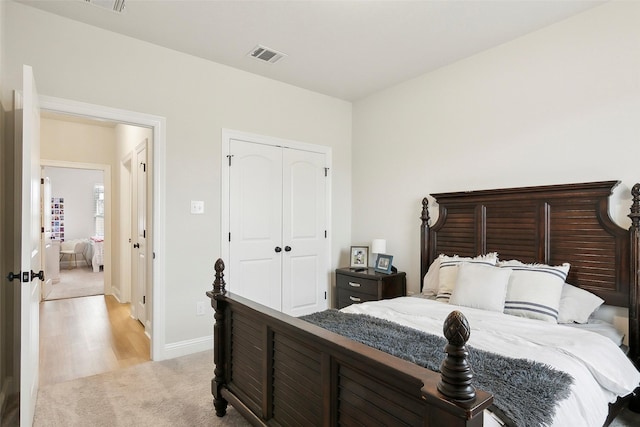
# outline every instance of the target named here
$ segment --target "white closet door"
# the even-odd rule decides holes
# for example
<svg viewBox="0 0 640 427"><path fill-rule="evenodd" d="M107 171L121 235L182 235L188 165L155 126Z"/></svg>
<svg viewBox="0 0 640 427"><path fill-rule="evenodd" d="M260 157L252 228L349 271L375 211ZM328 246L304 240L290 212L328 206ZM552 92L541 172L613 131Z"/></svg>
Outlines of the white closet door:
<svg viewBox="0 0 640 427"><path fill-rule="evenodd" d="M230 234L228 282L230 291L277 310L282 311L281 260L284 252L282 246L282 148L232 139L230 145L231 165L229 173L230 199Z"/></svg>
<svg viewBox="0 0 640 427"><path fill-rule="evenodd" d="M326 196L325 154L283 148L283 204L282 215L284 252L282 257L283 291L282 311L293 316L298 316L327 309L327 279L325 266L326 240L325 200Z"/></svg>

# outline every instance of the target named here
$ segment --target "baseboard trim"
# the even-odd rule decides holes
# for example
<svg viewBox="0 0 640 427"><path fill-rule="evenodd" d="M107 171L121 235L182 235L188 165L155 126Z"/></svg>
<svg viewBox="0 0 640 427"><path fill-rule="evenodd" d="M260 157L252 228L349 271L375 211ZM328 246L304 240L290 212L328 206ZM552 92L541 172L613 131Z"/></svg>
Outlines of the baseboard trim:
<svg viewBox="0 0 640 427"><path fill-rule="evenodd" d="M122 304L123 302L120 297L120 290L112 286L109 292L105 292L105 295L112 295L117 301L117 302Z"/></svg>
<svg viewBox="0 0 640 427"><path fill-rule="evenodd" d="M214 349L213 348L213 335L195 339L182 341L165 345L163 353L160 358L156 358L153 360L161 360L170 359L195 353Z"/></svg>

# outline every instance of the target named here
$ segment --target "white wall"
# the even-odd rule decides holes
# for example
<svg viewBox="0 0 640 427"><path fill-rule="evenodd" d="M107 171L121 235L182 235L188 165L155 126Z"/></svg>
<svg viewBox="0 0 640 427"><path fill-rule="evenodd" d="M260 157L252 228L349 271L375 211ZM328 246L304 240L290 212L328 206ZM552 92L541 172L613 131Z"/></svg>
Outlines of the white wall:
<svg viewBox="0 0 640 427"><path fill-rule="evenodd" d="M64 198L64 220L65 234L65 241L77 239L87 239L95 234L93 191L96 184L104 185L103 171L54 167L44 167L44 175L50 178L53 198Z"/></svg>
<svg viewBox="0 0 640 427"><path fill-rule="evenodd" d="M422 197L439 192L621 179L616 194L618 200L613 210L613 219L626 228L629 224L630 188L640 180L640 27L640 2L612 2L569 19L361 100L354 105L353 146L353 203L352 240L354 244L369 244L372 238L387 238L387 251L394 256L394 265L408 273L408 289L417 292L419 288L419 219ZM438 213L431 208L432 220Z"/></svg>
<svg viewBox="0 0 640 427"><path fill-rule="evenodd" d="M105 164L113 167L116 160L117 144L115 124L96 125L96 122L53 116L53 117L41 117L41 159L82 163Z"/></svg>
<svg viewBox="0 0 640 427"><path fill-rule="evenodd" d="M19 86L22 63L32 65L40 94L166 117L166 236L166 254L161 258L169 261L163 267L166 284L166 343L176 345L211 336L212 316L196 316L196 302L204 299L204 293L210 289L214 273L213 264L220 253L220 201L221 129L226 128L331 147L333 152L333 210L332 223L333 267L337 266L340 250L350 245L351 189L351 103L315 93L95 28L12 2L7 2L4 25L7 31L6 63L3 72L3 99L7 99L11 90ZM204 200L206 209L204 215L193 216L189 214L190 200Z"/></svg>

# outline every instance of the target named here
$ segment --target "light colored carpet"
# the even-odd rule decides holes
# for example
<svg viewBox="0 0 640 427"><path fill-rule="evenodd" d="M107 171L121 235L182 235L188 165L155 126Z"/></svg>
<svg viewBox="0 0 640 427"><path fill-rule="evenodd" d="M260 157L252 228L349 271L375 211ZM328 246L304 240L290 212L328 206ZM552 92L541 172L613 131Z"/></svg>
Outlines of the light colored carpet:
<svg viewBox="0 0 640 427"><path fill-rule="evenodd" d="M206 351L161 362L149 362L112 372L41 387L38 396L33 427L117 427L121 426L152 427L196 427L200 426L215 427L243 427L251 425L229 405L226 417L218 418L213 410L210 381L213 375L213 351ZM610 426L615 427L631 427L640 425L640 415L626 410Z"/></svg>
<svg viewBox="0 0 640 427"><path fill-rule="evenodd" d="M52 300L72 298L104 294L104 271L94 273L92 269L79 263L78 268L68 269L61 269L60 274L60 281L52 285L52 291L46 296L45 300Z"/></svg>
<svg viewBox="0 0 640 427"><path fill-rule="evenodd" d="M42 387L39 390L33 427L103 427L133 426L140 427L207 426L214 427L223 426L242 427L251 425L230 406L225 417L217 417L213 408L210 381L213 375L213 351L207 351L160 362L149 362L107 373Z"/></svg>

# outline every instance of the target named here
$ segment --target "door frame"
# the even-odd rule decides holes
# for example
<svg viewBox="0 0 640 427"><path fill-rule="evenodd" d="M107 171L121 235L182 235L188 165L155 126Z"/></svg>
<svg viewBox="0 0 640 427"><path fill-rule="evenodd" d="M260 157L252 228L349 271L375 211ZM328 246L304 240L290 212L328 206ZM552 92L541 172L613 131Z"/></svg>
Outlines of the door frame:
<svg viewBox="0 0 640 427"><path fill-rule="evenodd" d="M332 231L331 224L331 199L332 180L330 171L332 167L332 147L302 142L223 128L222 130L221 161L221 236L228 236L230 232L230 190L229 186L230 180L230 171L228 166L230 150L230 140L236 139L254 143L320 153L326 155L327 180L325 190L325 210L327 233L325 244L327 271L329 276L330 268ZM222 237L221 242L220 257L229 264L230 239ZM327 302L333 301L332 288L329 284ZM327 277L327 283L331 284L331 278Z"/></svg>
<svg viewBox="0 0 640 427"><path fill-rule="evenodd" d="M40 158L40 167L42 171L46 167L51 167L73 169L98 170L103 172L103 178L105 193L105 237L111 236L112 211L111 178L111 166L106 164L85 163L69 161L53 160ZM109 244L109 248L105 248L105 270L103 288L103 292L107 294L112 292L111 286L113 278L111 255L112 247L110 242L113 240L110 237L105 245Z"/></svg>
<svg viewBox="0 0 640 427"><path fill-rule="evenodd" d="M165 309L166 289L165 252L166 208L166 121L164 117L65 99L41 95L39 99L41 110L73 115L95 119L107 120L137 126L152 128L153 184L153 202L152 211L153 231L152 266L153 276L152 285L151 309L152 327L149 333L151 341L151 360L165 360L168 356L166 346L166 316Z"/></svg>

